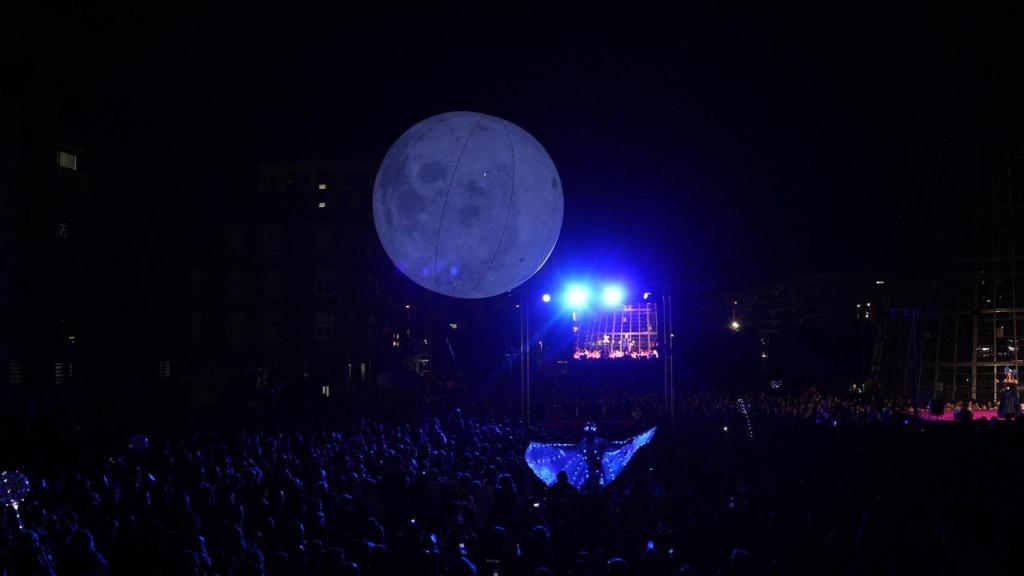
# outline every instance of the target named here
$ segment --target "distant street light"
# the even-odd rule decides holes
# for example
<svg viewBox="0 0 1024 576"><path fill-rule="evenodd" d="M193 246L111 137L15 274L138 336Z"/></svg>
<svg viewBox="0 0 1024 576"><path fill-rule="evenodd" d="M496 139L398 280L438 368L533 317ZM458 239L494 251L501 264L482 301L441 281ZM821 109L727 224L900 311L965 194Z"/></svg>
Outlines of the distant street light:
<svg viewBox="0 0 1024 576"><path fill-rule="evenodd" d="M736 306L738 305L738 301L733 301L732 312L732 318L731 322L729 326L732 331L736 332L740 331L741 325L737 319L736 310Z"/></svg>

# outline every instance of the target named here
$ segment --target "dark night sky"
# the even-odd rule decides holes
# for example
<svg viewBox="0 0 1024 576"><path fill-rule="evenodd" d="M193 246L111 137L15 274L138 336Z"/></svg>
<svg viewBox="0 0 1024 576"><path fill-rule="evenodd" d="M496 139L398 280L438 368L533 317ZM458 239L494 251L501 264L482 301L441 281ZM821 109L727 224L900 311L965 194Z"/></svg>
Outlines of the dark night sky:
<svg viewBox="0 0 1024 576"><path fill-rule="evenodd" d="M787 6L695 3L674 10L630 9L603 2L583 10L544 3L446 2L409 11L395 6L369 13L352 8L282 13L93 10L65 15L57 29L41 14L34 27L46 32L25 42L75 52L76 69L63 80L67 90L104 111L100 122L120 126L121 136L161 149L170 160L243 177L232 180L250 186L256 160L377 159L402 131L425 116L453 109L478 110L506 118L526 128L544 144L560 169L567 197L564 232L545 273L621 269L629 275L672 275L682 290L708 291L724 285L769 280L826 268L825 258L849 268L885 268L910 146L919 138L958 132L990 104L992 71L1019 68L1016 14L938 14L933 7L819 3Z"/></svg>

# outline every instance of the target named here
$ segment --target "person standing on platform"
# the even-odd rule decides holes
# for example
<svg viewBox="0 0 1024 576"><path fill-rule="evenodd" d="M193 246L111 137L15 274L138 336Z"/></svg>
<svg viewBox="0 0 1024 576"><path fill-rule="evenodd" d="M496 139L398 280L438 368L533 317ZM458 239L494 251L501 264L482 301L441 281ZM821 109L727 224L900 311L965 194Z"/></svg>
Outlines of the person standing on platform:
<svg viewBox="0 0 1024 576"><path fill-rule="evenodd" d="M1004 370L1005 378L1003 382L1004 386L1000 399L998 414L1000 418L1012 419L1021 415L1021 408L1016 371L1008 367Z"/></svg>

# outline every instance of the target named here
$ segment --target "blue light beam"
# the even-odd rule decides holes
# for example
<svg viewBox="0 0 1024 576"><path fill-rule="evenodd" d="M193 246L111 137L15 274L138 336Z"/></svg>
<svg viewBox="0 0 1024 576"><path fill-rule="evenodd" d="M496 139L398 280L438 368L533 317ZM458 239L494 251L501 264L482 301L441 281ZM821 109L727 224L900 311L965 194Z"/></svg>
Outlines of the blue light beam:
<svg viewBox="0 0 1024 576"><path fill-rule="evenodd" d="M625 298L624 290L620 286L612 285L604 288L602 295L602 301L606 307L616 307L621 306Z"/></svg>
<svg viewBox="0 0 1024 576"><path fill-rule="evenodd" d="M565 299L569 308L573 310L579 310L587 307L590 299L590 291L586 286L580 285L572 285L567 291Z"/></svg>

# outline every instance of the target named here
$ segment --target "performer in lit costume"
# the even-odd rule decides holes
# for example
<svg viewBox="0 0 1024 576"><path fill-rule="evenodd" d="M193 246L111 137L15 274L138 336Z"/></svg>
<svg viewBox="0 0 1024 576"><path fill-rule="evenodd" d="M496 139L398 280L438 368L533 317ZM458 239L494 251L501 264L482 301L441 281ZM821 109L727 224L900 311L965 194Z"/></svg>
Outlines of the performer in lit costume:
<svg viewBox="0 0 1024 576"><path fill-rule="evenodd" d="M558 472L563 470L567 473L569 482L583 493L596 493L604 486L612 482L623 470L637 450L651 441L656 431L656 426L636 436L622 441L610 441L596 436L597 426L589 421L584 427L584 437L578 444L566 444L531 442L526 450L525 459L536 475L550 487L556 482Z"/></svg>
<svg viewBox="0 0 1024 576"><path fill-rule="evenodd" d="M1021 410L1020 396L1018 390L1017 371L1008 367L1004 369L1005 378L1003 383L1004 388L1001 394L998 410L998 416L1001 418L1016 418L1020 416Z"/></svg>

